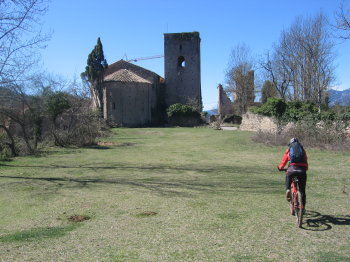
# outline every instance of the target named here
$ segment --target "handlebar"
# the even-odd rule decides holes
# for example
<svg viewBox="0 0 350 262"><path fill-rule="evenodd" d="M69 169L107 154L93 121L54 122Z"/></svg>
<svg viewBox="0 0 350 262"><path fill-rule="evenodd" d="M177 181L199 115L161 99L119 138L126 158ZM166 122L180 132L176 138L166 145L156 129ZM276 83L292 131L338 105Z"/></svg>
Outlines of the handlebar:
<svg viewBox="0 0 350 262"><path fill-rule="evenodd" d="M278 168L279 171L287 171L287 169L283 168L285 169L280 169Z"/></svg>

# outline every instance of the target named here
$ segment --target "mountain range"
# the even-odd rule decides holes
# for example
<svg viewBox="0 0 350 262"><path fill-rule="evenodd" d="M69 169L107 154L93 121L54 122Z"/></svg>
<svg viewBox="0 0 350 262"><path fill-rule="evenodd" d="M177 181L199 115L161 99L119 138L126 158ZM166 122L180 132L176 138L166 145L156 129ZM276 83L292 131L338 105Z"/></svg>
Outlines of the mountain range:
<svg viewBox="0 0 350 262"><path fill-rule="evenodd" d="M348 106L350 102L350 88L345 90L340 91L332 89L331 89L328 91L330 99L329 100L329 106L340 105L344 106Z"/></svg>

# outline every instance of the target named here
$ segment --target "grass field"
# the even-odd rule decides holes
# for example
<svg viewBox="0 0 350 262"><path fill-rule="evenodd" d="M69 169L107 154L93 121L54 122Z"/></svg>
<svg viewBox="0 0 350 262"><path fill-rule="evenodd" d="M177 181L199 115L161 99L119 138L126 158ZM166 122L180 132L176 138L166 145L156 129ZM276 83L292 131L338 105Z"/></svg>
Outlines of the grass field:
<svg viewBox="0 0 350 262"><path fill-rule="evenodd" d="M285 147L273 147L252 143L250 137L253 133L237 131L219 131L206 128L156 128L150 129L114 129L111 137L105 138L100 146L81 149L64 149L50 148L41 157L24 157L0 164L0 261L314 261L319 262L350 261L350 152L344 153L329 152L306 148L310 166L307 189L308 197L307 212L303 229L297 229L284 196L284 175L276 168L284 153ZM74 222L74 216L85 218L80 222Z"/></svg>

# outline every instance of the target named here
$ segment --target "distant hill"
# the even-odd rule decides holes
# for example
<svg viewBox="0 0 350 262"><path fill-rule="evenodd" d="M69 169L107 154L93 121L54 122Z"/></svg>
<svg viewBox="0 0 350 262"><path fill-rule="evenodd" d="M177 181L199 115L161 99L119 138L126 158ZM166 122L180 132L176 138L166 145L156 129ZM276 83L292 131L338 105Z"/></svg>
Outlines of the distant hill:
<svg viewBox="0 0 350 262"><path fill-rule="evenodd" d="M341 91L330 89L328 92L330 96L330 101L329 105L332 106L339 104L340 105L345 106L349 105L350 101L350 89L343 90Z"/></svg>
<svg viewBox="0 0 350 262"><path fill-rule="evenodd" d="M218 110L216 109L213 109L209 110L205 110L208 114L209 115L217 115L218 114Z"/></svg>

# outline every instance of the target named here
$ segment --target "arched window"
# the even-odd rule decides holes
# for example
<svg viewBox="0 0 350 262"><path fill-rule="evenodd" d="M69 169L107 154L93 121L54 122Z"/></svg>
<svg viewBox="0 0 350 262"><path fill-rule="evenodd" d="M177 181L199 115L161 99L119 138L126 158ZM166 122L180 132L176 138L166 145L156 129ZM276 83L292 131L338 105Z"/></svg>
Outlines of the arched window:
<svg viewBox="0 0 350 262"><path fill-rule="evenodd" d="M178 59L178 67L183 68L186 66L185 58L183 56L179 56Z"/></svg>

